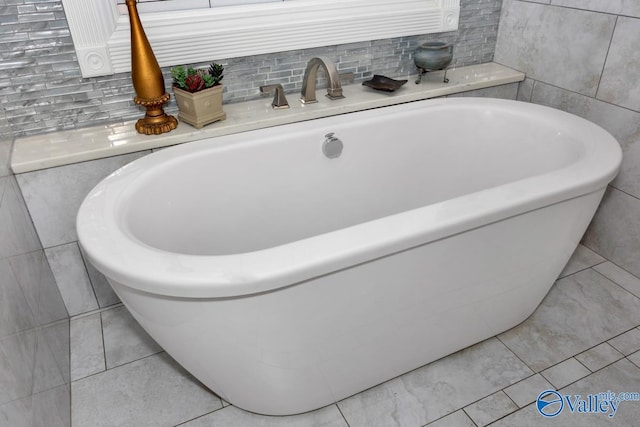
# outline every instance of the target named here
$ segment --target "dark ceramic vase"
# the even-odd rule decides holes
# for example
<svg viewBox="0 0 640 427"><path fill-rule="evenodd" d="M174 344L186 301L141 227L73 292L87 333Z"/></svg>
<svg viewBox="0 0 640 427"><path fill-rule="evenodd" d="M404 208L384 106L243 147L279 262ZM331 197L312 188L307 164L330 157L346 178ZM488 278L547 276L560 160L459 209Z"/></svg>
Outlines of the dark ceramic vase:
<svg viewBox="0 0 640 427"><path fill-rule="evenodd" d="M428 71L446 70L446 67L451 63L453 55L453 46L454 45L442 42L426 42L416 48L414 55L414 60L419 72L419 77L416 83L420 83L423 74ZM448 82L445 71L444 83Z"/></svg>

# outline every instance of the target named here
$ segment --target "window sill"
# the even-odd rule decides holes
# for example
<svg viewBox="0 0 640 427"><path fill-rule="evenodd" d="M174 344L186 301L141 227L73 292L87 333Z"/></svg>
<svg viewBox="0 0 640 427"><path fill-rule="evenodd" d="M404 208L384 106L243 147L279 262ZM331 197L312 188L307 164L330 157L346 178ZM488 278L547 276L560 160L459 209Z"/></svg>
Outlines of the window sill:
<svg viewBox="0 0 640 427"><path fill-rule="evenodd" d="M291 108L284 110L271 109L271 97L234 104L225 104L224 109L227 115L227 120L211 124L200 130L181 122L177 129L165 134L149 136L138 134L135 129L135 121L51 133L16 139L12 153L11 166L14 173L21 173L113 156L164 147L197 140L263 128L398 104L502 85L522 81L526 77L523 73L495 63L489 63L447 70L447 77L451 80L447 85L442 82L443 72L430 72L425 75L421 84L414 84L416 76L408 76L409 82L394 93L378 92L357 84L343 86L345 99L331 101L324 97L325 90L318 90L318 104L304 105L298 102L298 94L287 94Z"/></svg>

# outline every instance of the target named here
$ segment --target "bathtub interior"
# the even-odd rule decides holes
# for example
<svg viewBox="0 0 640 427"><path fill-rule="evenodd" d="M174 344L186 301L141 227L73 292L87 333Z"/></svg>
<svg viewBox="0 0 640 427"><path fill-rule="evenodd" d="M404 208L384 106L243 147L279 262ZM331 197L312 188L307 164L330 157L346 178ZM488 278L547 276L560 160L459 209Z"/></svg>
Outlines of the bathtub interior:
<svg viewBox="0 0 640 427"><path fill-rule="evenodd" d="M206 147L207 141L198 142L200 149L191 151L177 150L181 156L173 157L170 149L152 154L169 160L141 174L122 195L118 208L128 235L146 245L164 251L194 255L226 255L250 252L273 247L396 214L557 170L577 161L585 148L556 120L531 116L506 105L488 108L456 105L368 116L346 115L332 121L322 120L232 136L228 145ZM324 134L334 132L344 143L343 155L336 159L325 158L321 150Z"/></svg>

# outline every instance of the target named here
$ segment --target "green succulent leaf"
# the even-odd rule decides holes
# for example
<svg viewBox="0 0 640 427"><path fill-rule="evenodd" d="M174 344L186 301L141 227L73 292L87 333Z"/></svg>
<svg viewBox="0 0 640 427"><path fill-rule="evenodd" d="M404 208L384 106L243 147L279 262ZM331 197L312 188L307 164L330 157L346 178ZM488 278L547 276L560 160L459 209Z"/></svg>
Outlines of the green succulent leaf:
<svg viewBox="0 0 640 427"><path fill-rule="evenodd" d="M178 66L171 68L170 72L173 78L173 85L187 91L194 92L207 88L212 87L219 84L223 77L224 67L220 64L212 63L208 69L195 69L189 66ZM194 81L203 81L202 85L198 84L194 86Z"/></svg>

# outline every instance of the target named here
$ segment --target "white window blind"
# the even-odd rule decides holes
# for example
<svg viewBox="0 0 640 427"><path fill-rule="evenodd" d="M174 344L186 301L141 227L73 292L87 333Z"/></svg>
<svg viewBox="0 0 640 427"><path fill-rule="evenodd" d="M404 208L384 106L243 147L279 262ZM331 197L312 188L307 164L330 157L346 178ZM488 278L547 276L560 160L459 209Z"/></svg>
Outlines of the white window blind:
<svg viewBox="0 0 640 427"><path fill-rule="evenodd" d="M137 8L140 13L161 12L166 12L180 10L187 10L219 7L272 2L280 2L285 0L138 0ZM118 9L121 14L127 14L127 9L124 0L117 0Z"/></svg>

